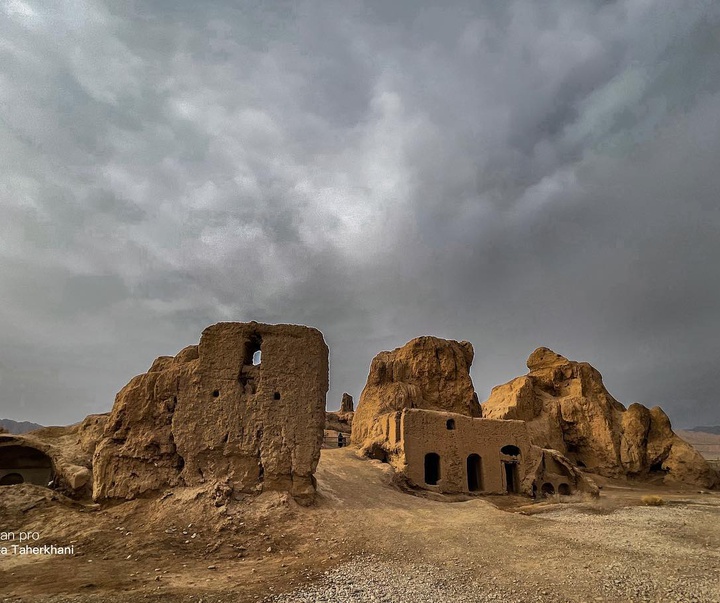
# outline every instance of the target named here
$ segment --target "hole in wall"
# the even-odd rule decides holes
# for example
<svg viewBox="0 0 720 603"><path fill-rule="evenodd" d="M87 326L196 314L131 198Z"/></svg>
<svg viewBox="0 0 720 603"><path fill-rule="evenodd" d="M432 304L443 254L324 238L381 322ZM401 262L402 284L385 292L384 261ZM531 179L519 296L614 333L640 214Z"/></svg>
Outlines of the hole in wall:
<svg viewBox="0 0 720 603"><path fill-rule="evenodd" d="M246 365L256 365L260 364L261 356L262 337L257 333L252 333L249 337L245 344L243 364Z"/></svg>
<svg viewBox="0 0 720 603"><path fill-rule="evenodd" d="M276 401L281 399L281 396L279 392L275 392L273 396L273 399L276 400Z"/></svg>
<svg viewBox="0 0 720 603"><path fill-rule="evenodd" d="M0 486L15 485L21 484L25 481L22 475L18 473L10 473L0 478Z"/></svg>
<svg viewBox="0 0 720 603"><path fill-rule="evenodd" d="M446 422L446 428L449 430L454 430L455 428L455 420L453 419L448 419Z"/></svg>
<svg viewBox="0 0 720 603"><path fill-rule="evenodd" d="M216 398L219 397L220 393L217 389L212 392L212 396Z"/></svg>
<svg viewBox="0 0 720 603"><path fill-rule="evenodd" d="M378 444L373 444L368 451L368 456L373 459L386 463L389 461L388 454L383 447Z"/></svg>
<svg viewBox="0 0 720 603"><path fill-rule="evenodd" d="M567 496L571 495L571 489L568 483L560 483L558 487L558 492L560 495Z"/></svg>
<svg viewBox="0 0 720 603"><path fill-rule="evenodd" d="M553 485L554 484L548 483L547 482L542 485L541 490L544 496L550 496L555 494L555 489Z"/></svg>

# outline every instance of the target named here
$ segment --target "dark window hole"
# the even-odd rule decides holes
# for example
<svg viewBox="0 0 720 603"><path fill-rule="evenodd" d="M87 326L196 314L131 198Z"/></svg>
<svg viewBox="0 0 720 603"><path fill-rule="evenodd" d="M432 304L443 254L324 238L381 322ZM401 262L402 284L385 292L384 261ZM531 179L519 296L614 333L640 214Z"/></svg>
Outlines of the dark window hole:
<svg viewBox="0 0 720 603"><path fill-rule="evenodd" d="M520 455L521 451L520 450L517 446L513 445L506 445L501 448L501 453L505 455L512 456L516 456Z"/></svg>

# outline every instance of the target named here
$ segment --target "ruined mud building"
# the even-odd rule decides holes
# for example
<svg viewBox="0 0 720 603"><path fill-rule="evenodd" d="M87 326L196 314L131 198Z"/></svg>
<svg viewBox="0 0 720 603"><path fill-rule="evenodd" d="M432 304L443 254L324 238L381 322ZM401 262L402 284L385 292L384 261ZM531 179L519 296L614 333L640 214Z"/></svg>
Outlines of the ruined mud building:
<svg viewBox="0 0 720 603"><path fill-rule="evenodd" d="M514 493L532 495L538 492L571 494L577 490L595 492L595 487L557 451L545 450L533 445L524 421L487 419L482 417L482 411L469 374L474 355L472 344L422 336L391 352L382 352L375 357L353 421L352 441L368 456L391 463L410 486L443 493Z"/></svg>
<svg viewBox="0 0 720 603"><path fill-rule="evenodd" d="M319 330L295 325L270 325L254 323L217 323L204 331L198 344L155 360L148 372L135 377L117 394L111 414L91 416L70 428L46 428L24 436L0 434L0 485L26 483L52 487L76 498L131 499L178 486L208 486L239 495L272 490L288 491L301 503L311 502L317 489L314 477L326 428L348 435L362 454L390 463L409 487L451 494L570 494L577 491L597 493L597 488L579 468L612 477L661 478L667 483L682 482L712 488L718 484L718 475L690 446L675 435L663 411L634 405L627 409L608 394L597 371L585 363L574 363L542 347L528 358L529 374L494 389L488 401L480 405L469 374L474 355L472 344L422 336L391 352L382 352L374 358L356 412L347 394L339 413L324 413L328 381L328 349Z"/></svg>
<svg viewBox="0 0 720 603"><path fill-rule="evenodd" d="M102 438L94 454L94 499L131 498L166 487L222 482L237 492L251 493L266 490L286 490L299 499L312 499L315 489L313 474L318 463L325 420L325 403L328 386L328 350L320 331L303 326L250 323L219 323L204 330L199 345L187 347L175 356L158 358L148 372L135 378L119 392Z"/></svg>

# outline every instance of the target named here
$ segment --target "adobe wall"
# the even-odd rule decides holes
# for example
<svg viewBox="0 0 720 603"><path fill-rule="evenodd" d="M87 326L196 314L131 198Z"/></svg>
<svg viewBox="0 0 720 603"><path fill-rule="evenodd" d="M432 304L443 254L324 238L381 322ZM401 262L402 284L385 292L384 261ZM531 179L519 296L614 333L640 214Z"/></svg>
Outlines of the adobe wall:
<svg viewBox="0 0 720 603"><path fill-rule="evenodd" d="M457 493L468 492L467 458L476 453L481 459L481 493L503 493L508 491L503 461L517 464L517 492L521 491L523 479L527 475L531 444L525 423L521 421L474 418L459 414L413 409L398 413L399 419L398 429L393 429L391 416L384 417L383 429L391 442L395 441L404 450L405 470L407 476L413 484L429 490L445 493ZM440 478L437 485L426 485L425 480L425 456L428 452L440 455ZM500 448L512 444L520 449L520 454L515 457L503 455ZM448 421L454 421L454 429L448 429ZM399 443L396 435L399 430Z"/></svg>
<svg viewBox="0 0 720 603"><path fill-rule="evenodd" d="M94 498L132 498L145 492L176 485L197 485L210 481L228 482L236 491L287 490L297 497L313 497L315 489L313 474L318 463L325 422L325 405L328 386L328 349L320 331L305 326L250 323L219 323L204 330L198 346L189 346L173 357L158 357L148 373L134 378L118 395L103 438L96 449L94 461ZM253 353L261 351L261 364L253 366Z"/></svg>

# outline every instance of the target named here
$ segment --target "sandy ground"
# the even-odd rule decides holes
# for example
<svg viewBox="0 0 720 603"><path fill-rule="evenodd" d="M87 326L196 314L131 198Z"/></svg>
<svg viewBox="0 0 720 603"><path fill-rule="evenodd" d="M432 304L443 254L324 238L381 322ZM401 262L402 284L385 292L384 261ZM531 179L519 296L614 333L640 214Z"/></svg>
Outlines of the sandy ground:
<svg viewBox="0 0 720 603"><path fill-rule="evenodd" d="M602 497L591 501L570 497L533 504L520 497L477 498L449 503L408 494L393 487L391 468L376 461L359 460L351 449L324 449L318 470L319 498L315 507L301 508L285 495L270 493L227 505L198 490L177 491L161 500L134 501L106 508L70 507L49 499L45 491L26 486L0 488L0 532L38 531L39 540L31 544L74 545L73 556L0 555L0 602L35 601L180 601L209 603L263 601L433 601L582 602L607 601L720 602L720 494L653 488L666 502L658 507L640 506L640 498L651 490L623 482L603 481Z"/></svg>

